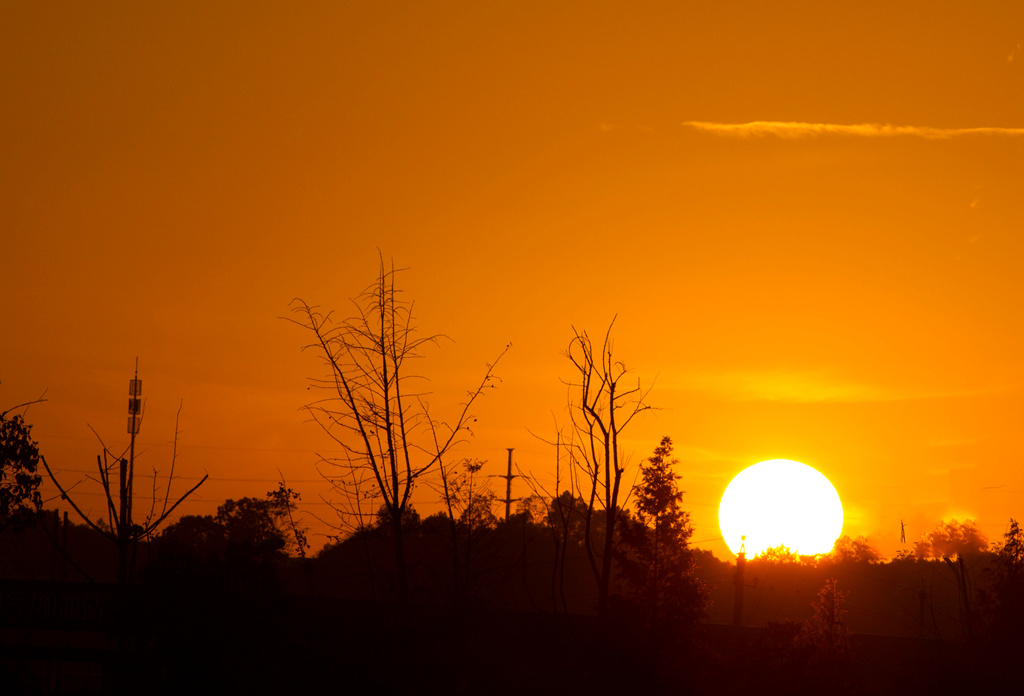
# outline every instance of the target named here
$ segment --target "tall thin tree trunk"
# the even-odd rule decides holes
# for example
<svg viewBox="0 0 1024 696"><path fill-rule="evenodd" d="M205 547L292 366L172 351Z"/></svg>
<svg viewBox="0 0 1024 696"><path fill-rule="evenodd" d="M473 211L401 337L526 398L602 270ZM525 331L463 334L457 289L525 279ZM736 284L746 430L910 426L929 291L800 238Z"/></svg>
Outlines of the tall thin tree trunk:
<svg viewBox="0 0 1024 696"><path fill-rule="evenodd" d="M602 616L606 615L612 568L612 557L614 546L615 508L609 508L606 512L606 527L603 551L601 575L599 584L598 615Z"/></svg>
<svg viewBox="0 0 1024 696"><path fill-rule="evenodd" d="M402 510L398 509L393 516L394 543L396 562L396 569L398 585L399 599L400 603L406 607L409 603L407 573L404 551L403 536Z"/></svg>

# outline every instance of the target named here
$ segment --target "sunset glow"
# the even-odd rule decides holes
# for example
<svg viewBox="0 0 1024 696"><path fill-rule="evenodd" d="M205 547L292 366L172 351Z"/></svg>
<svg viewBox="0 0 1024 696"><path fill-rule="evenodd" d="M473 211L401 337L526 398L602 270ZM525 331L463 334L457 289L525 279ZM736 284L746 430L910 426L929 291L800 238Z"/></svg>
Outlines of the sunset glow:
<svg viewBox="0 0 1024 696"><path fill-rule="evenodd" d="M1024 0L657 0L605 1L5 0L0 9L0 692L184 693L201 688L233 693L690 694L1014 692L1024 635Z"/></svg>
<svg viewBox="0 0 1024 696"><path fill-rule="evenodd" d="M167 471L181 405L176 486L210 479L173 514L212 514L227 498L264 494L283 477L298 491L314 550L332 537L334 490L318 469L321 459L345 454L308 417L308 378L324 374L301 329L282 320L295 297L347 318L354 297L373 281L380 256L403 269L396 280L423 336L445 335L412 363L432 418L448 422L487 364L512 343L456 457L485 461L482 476L505 476L507 453L548 491L567 484L550 443L566 420L566 348L575 328L601 334L615 316L616 354L650 391L652 411L635 420L619 444L634 466L665 435L673 436L698 545L727 558L716 518L720 495L739 465L774 451L827 466L846 508L846 533L867 538L887 557L903 548L901 520L913 536L966 509L989 538L999 538L1011 516L1023 517L1024 461L1024 291L1024 2L769 2L507 3L201 3L3 3L0 9L0 218L3 222L0 322L0 410L47 395L28 415L44 454L98 511L103 495L90 481L99 442L124 436L122 393L138 359L146 390L140 466ZM417 486L411 502L424 517L443 509L432 484ZM524 479L515 479L511 497L530 496ZM64 505L46 483L47 505Z"/></svg>

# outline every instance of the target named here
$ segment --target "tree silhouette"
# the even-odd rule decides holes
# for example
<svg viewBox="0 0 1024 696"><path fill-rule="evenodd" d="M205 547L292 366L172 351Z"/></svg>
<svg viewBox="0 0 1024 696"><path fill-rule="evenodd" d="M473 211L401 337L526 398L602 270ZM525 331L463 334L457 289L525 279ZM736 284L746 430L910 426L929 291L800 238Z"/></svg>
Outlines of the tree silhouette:
<svg viewBox="0 0 1024 696"><path fill-rule="evenodd" d="M248 497L227 500L217 508L215 515L186 515L169 525L155 538L145 578L164 583L171 580L195 585L212 583L221 586L226 582L231 591L241 591L247 588L266 588L276 582L278 568L290 553L303 559L305 548L298 545L303 536L295 537L288 508L294 507L297 495L282 483L276 490L269 491L264 498Z"/></svg>
<svg viewBox="0 0 1024 696"><path fill-rule="evenodd" d="M226 549L227 535L225 528L210 515L185 515L165 527L155 540L158 556L168 556L169 564L184 566L214 560L221 560Z"/></svg>
<svg viewBox="0 0 1024 696"><path fill-rule="evenodd" d="M1011 518L1009 522L1009 527L1004 536L1004 541L996 546L995 550L996 582L997 586L1004 585L1008 588L1024 588L1024 533L1015 519Z"/></svg>
<svg viewBox="0 0 1024 696"><path fill-rule="evenodd" d="M795 564L800 562L800 556L783 544L777 545L779 546L766 548L762 553L757 555L755 559L767 564Z"/></svg>
<svg viewBox="0 0 1024 696"><path fill-rule="evenodd" d="M303 529L296 524L294 513L299 494L280 482L277 489L269 491L264 498L244 497L237 500L228 499L218 507L214 520L223 527L227 541L236 546L261 551L267 550L288 552L303 558L308 547Z"/></svg>
<svg viewBox="0 0 1024 696"><path fill-rule="evenodd" d="M988 542L985 536L980 530L974 520L968 518L962 522L953 519L948 522L941 522L930 532L926 534L914 544L914 554L918 559L952 557L956 557L983 552L988 548Z"/></svg>
<svg viewBox="0 0 1024 696"><path fill-rule="evenodd" d="M622 547L619 557L623 577L633 596L643 609L649 624L668 625L693 624L703 613L705 589L694 575L695 561L689 542L693 532L688 513L681 508L683 493L676 484L680 477L672 468L679 463L672 456L672 441L666 435L649 459L640 466L641 480L633 489L636 502L636 516L625 516L620 531Z"/></svg>
<svg viewBox="0 0 1024 696"><path fill-rule="evenodd" d="M97 458L97 471L107 505L107 522L91 520L57 479L44 457L40 457L49 477L61 494L62 499L69 503L81 519L116 545L118 550L118 583L123 586L131 581L136 550L140 541L149 538L179 505L200 487L208 479L208 474L171 504L170 489L174 476L179 428L176 420L170 469L162 498L158 489L158 471L153 468L151 506L145 516L138 520L133 516L135 499L133 482L135 465L134 447L135 437L142 420L142 412L134 413L134 430L130 426L131 445L119 454L115 454L100 440L103 451ZM115 474L119 481L114 483Z"/></svg>
<svg viewBox="0 0 1024 696"><path fill-rule="evenodd" d="M548 490L536 477L520 472L524 480L534 493L527 500L543 501L544 512L538 511L551 538L554 548L554 557L551 569L551 592L552 612L557 614L559 602L564 612L569 614L569 604L566 592L567 566L571 558L578 558L593 568L587 549L588 521L594 514L587 501L577 495L581 484L579 475L582 468L577 463L576 433L570 433L569 439L563 444L563 433L559 431L554 442L546 442L554 447L555 458L554 465L555 474L554 489ZM569 466L563 466L563 452L568 454ZM568 490L561 488L567 478ZM562 474L567 470L568 476Z"/></svg>
<svg viewBox="0 0 1024 696"><path fill-rule="evenodd" d="M1024 644L1024 637L1020 629L1024 622L1024 533L1015 519L1011 518L1002 542L995 545L995 557L992 572L991 594L987 598L989 621L994 647L1002 654L1017 652Z"/></svg>
<svg viewBox="0 0 1024 696"><path fill-rule="evenodd" d="M826 555L826 559L837 563L852 562L877 562L882 560L882 554L872 546L864 536L854 538L844 535L837 539L831 552Z"/></svg>
<svg viewBox="0 0 1024 696"><path fill-rule="evenodd" d="M548 519L549 507L546 500L542 497L536 494L532 494L522 498L517 502L515 515L521 517L529 524L540 526L545 525Z"/></svg>
<svg viewBox="0 0 1024 696"><path fill-rule="evenodd" d="M588 560L598 587L597 614L602 615L606 612L613 569L612 564L616 530L622 504L622 478L625 471L625 461L620 445L620 435L636 416L650 408L645 402L646 393L640 386L630 387L623 383L628 372L624 363L614 358L611 334L614 323L613 319L600 346L596 348L586 331L575 330L566 353L575 373L570 381L569 409L572 433L569 443L572 459L579 473L581 491L587 498L585 517L585 540ZM603 518L603 538L596 539L594 519L599 513Z"/></svg>
<svg viewBox="0 0 1024 696"><path fill-rule="evenodd" d="M381 258L377 280L353 300L355 315L336 324L331 312L324 313L299 299L294 301L294 312L301 318L289 320L313 334L313 342L305 347L319 354L328 375L310 380L314 387L328 392L325 397L307 405L306 409L327 434L346 452L344 458L323 460L341 473L336 476L324 475L343 499L337 507L341 525L351 532L363 524L363 510L380 500L391 522L400 601L409 601L403 522L415 485L442 463L444 456L469 433L471 405L494 383L493 368L497 361L487 366L482 382L466 397L452 426L431 419L421 391L416 393L411 383L417 376L409 373L407 364L419 356L421 347L439 342L439 335L418 336L413 321L413 303L402 300L395 286L396 268L387 269Z"/></svg>
<svg viewBox="0 0 1024 696"><path fill-rule="evenodd" d="M283 479L279 484L278 488L267 493L267 498L270 502L270 513L274 517L278 528L285 538L285 549L288 554L304 558L310 546L307 539L307 529L301 526L296 518L297 503L301 498L299 493L287 487Z"/></svg>
<svg viewBox="0 0 1024 696"><path fill-rule="evenodd" d="M250 497L244 497L237 500L229 499L218 507L214 520L223 527L228 542L237 548L245 548L248 552L261 553L283 550L286 544L284 534L278 525L278 519L273 510L272 500Z"/></svg>
<svg viewBox="0 0 1024 696"><path fill-rule="evenodd" d="M477 476L486 461L465 459L450 467L443 461L439 463L440 488L450 540L453 580L456 595L463 600L469 597L471 581L474 538L481 529L494 528L498 522L492 511L495 495L488 487L477 483ZM465 544L464 555L461 549L463 537Z"/></svg>
<svg viewBox="0 0 1024 696"><path fill-rule="evenodd" d="M804 623L799 640L813 648L823 656L830 658L844 657L849 651L849 634L845 622L846 608L845 610L846 593L837 590L837 579L829 578L818 592L816 600L812 602L813 616Z"/></svg>
<svg viewBox="0 0 1024 696"><path fill-rule="evenodd" d="M39 488L42 478L38 471L40 456L38 445L31 437L31 426L25 422L22 415L7 416L13 409L0 413L0 532L10 526L18 528L34 519L42 504Z"/></svg>

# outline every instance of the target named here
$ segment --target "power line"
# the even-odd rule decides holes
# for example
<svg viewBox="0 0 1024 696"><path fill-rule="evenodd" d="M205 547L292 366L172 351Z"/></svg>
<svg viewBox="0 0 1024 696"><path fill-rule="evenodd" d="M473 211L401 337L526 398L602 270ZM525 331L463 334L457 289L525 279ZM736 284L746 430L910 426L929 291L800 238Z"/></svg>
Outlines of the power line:
<svg viewBox="0 0 1024 696"><path fill-rule="evenodd" d="M343 454L345 450L333 450L296 448L267 448L218 445L188 444L178 443L179 450L198 449L256 452L301 453L311 454L332 453ZM54 439L71 441L94 442L94 438L75 436L67 436L47 434L43 438L47 440ZM170 446L174 443L168 441L146 441L138 442L145 447L155 447Z"/></svg>
<svg viewBox="0 0 1024 696"><path fill-rule="evenodd" d="M184 505L198 503L222 503L230 498L204 498L194 494L186 499L180 504ZM106 493L90 491L81 491L75 490L75 496L100 497L106 498ZM297 506L301 507L312 505L333 507L330 502L320 501L300 501ZM152 496L145 496L135 495L134 499L150 501L155 498ZM44 505L52 501L61 499L59 495L56 495L51 498L44 500ZM163 501L163 496L157 496L156 501Z"/></svg>
<svg viewBox="0 0 1024 696"><path fill-rule="evenodd" d="M210 476L207 480L216 481L257 482L275 483L280 482L281 478L270 479L258 478L250 478L218 477ZM96 470L60 469L54 469L54 473L65 473L96 474ZM314 479L291 479L285 478L285 483L312 483L324 481L322 478ZM198 480L203 477L194 476L175 475L172 480ZM142 475L151 479L153 475Z"/></svg>

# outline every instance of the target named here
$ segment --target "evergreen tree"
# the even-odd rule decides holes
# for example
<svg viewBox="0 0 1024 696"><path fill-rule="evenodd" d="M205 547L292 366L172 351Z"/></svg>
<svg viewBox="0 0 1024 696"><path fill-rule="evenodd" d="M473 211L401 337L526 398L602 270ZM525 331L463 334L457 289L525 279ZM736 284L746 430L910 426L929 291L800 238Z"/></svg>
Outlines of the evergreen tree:
<svg viewBox="0 0 1024 696"><path fill-rule="evenodd" d="M679 490L677 482L680 477L672 468L679 462L672 458L672 441L666 435L648 460L640 468L642 479L632 490L636 498L636 512L625 521L620 532L622 544L619 560L628 595L643 608L649 624L685 624L694 622L704 614L705 588L695 576L695 560L689 541L693 533L689 513L682 509L683 491Z"/></svg>
<svg viewBox="0 0 1024 696"><path fill-rule="evenodd" d="M844 621L846 613L845 604L847 593L837 590L837 579L829 578L818 593L817 598L812 604L814 614L804 625L799 637L801 641L816 650L820 657L831 659L844 657L849 651L849 643L848 630Z"/></svg>

